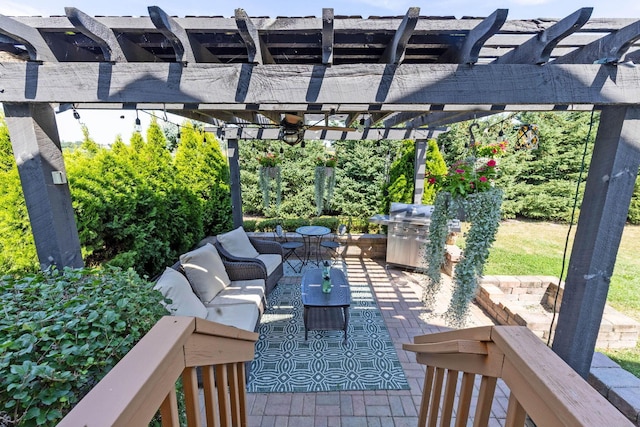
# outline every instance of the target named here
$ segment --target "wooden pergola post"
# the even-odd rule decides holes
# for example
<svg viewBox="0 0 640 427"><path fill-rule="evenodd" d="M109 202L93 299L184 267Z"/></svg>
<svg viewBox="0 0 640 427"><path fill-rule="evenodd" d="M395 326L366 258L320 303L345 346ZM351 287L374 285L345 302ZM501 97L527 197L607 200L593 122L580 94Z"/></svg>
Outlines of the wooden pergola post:
<svg viewBox="0 0 640 427"><path fill-rule="evenodd" d="M49 104L3 103L6 121L11 137L12 147L17 164L41 268L45 269L51 266L79 268L83 266L80 244L57 128L53 109Z"/></svg>
<svg viewBox="0 0 640 427"><path fill-rule="evenodd" d="M231 138L227 140L228 148L228 158L230 170L230 187L231 195L232 213L233 227L236 228L243 225L243 215L241 190L239 158L239 143L237 138Z"/></svg>
<svg viewBox="0 0 640 427"><path fill-rule="evenodd" d="M424 185L426 170L426 165L425 163L428 144L426 139L415 140L414 176L414 194L413 203L418 204L422 203L422 198L424 194Z"/></svg>
<svg viewBox="0 0 640 427"><path fill-rule="evenodd" d="M603 107L581 209L566 280L564 292L552 349L584 378L588 376L618 250L624 228L640 162L640 107L636 106Z"/></svg>

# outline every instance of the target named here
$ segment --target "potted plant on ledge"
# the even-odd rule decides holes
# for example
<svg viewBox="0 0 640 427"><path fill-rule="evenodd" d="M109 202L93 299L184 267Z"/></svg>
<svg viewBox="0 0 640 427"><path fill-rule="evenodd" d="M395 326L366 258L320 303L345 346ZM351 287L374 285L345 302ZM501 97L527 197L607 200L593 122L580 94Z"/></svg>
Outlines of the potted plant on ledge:
<svg viewBox="0 0 640 427"><path fill-rule="evenodd" d="M482 275L484 266L489 254L489 250L495 239L501 216L500 211L503 193L499 188L494 187L493 180L497 174L497 161L492 158L476 158L475 154L479 151L474 149L474 156L460 161L452 165L445 175L427 175L428 182L436 187L438 191L434 204L429 231L429 240L425 252L427 267L425 273L427 277L423 293L423 300L427 308L432 308L441 286L441 272L446 252L446 242L450 220L464 216L464 220L470 223L470 227L465 237L465 247L461 257L454 270L452 298L444 317L450 326L461 327L465 325L470 303L476 295L478 281ZM505 145L492 155L501 154L507 146ZM482 153L493 153L490 147Z"/></svg>

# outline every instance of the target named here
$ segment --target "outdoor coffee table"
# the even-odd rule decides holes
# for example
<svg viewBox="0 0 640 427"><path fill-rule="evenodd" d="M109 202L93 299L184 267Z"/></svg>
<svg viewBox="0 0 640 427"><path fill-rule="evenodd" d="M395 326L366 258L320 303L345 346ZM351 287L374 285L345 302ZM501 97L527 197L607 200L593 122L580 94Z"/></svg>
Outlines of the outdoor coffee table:
<svg viewBox="0 0 640 427"><path fill-rule="evenodd" d="M332 287L331 293L322 293L322 269L308 269L303 276L301 285L302 291L303 315L305 331L305 340L307 340L309 330L343 330L345 343L347 339L347 331L349 319L349 310L351 299L350 287L342 270L331 267L330 272Z"/></svg>

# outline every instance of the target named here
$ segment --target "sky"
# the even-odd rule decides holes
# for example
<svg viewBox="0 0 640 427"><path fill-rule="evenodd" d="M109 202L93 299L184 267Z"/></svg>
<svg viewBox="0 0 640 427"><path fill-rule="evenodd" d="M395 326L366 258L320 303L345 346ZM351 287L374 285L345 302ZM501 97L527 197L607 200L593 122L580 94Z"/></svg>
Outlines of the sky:
<svg viewBox="0 0 640 427"><path fill-rule="evenodd" d="M233 17L235 8L243 8L250 17L264 16L268 17L287 16L292 17L311 16L322 17L322 8L332 7L335 15L360 16L366 18L370 16L403 16L410 7L420 7L420 14L427 16L453 16L459 19L463 16L486 17L499 8L509 9L508 19L563 18L583 7L594 7L592 18L640 18L640 1L631 0L445 0L418 1L414 0L349 0L313 2L307 1L285 2L281 0L245 0L238 2L215 0L164 0L160 1L122 0L99 1L93 0L1 0L0 5L0 14L8 16L64 16L64 6L75 7L92 16L148 16L147 6L158 6L171 16L216 16ZM119 133L127 142L134 130L135 111L103 111L79 110L80 120L75 120L71 110L56 115L61 141L76 141L82 139L80 122L86 124L92 138L102 144L111 144ZM144 132L150 120L150 114L138 113ZM167 115L167 119L174 123L182 123L183 119L177 116Z"/></svg>

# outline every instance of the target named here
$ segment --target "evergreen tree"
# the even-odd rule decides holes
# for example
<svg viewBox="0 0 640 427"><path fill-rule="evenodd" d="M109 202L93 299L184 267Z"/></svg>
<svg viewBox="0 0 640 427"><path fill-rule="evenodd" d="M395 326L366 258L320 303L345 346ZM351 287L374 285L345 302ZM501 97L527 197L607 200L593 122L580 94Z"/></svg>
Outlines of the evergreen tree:
<svg viewBox="0 0 640 427"><path fill-rule="evenodd" d="M426 175L446 175L447 171L447 166L442 155L441 154L436 140L432 139L428 141L425 163L425 170ZM431 205L433 204L435 200L436 190L433 184L431 184L425 180L424 185L424 191L422 199L422 204Z"/></svg>
<svg viewBox="0 0 640 427"><path fill-rule="evenodd" d="M392 164L389 173L389 181L386 187L386 195L383 201L383 212L388 213L392 202L407 203L413 203L414 183L415 142L410 140L406 140L402 142L399 156Z"/></svg>
<svg viewBox="0 0 640 427"><path fill-rule="evenodd" d="M38 271L39 266L29 218L16 163L14 158L8 131L4 119L0 115L0 207L0 237L0 270L4 274L15 274Z"/></svg>
<svg viewBox="0 0 640 427"><path fill-rule="evenodd" d="M388 141L378 141L366 140L364 141L338 141L334 143L338 153L338 162L335 192L334 196L336 213L348 216L352 218L368 218L378 212L386 178L386 156L389 149L393 150L398 145Z"/></svg>
<svg viewBox="0 0 640 427"><path fill-rule="evenodd" d="M215 235L230 229L232 225L229 170L226 159L222 152L219 140L211 134L206 135L191 124L185 124L181 130L181 139L175 154L175 163L181 185L191 190L198 198L201 204L203 228L204 235Z"/></svg>

